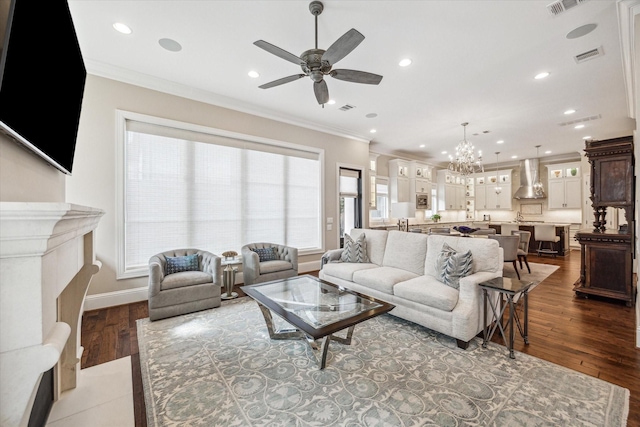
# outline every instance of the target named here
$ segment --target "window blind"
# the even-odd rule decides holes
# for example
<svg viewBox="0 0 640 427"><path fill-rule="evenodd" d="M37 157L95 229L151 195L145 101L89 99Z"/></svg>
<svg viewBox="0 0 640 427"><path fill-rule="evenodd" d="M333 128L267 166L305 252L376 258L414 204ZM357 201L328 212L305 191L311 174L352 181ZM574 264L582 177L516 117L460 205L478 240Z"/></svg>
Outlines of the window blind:
<svg viewBox="0 0 640 427"><path fill-rule="evenodd" d="M269 144L136 121L127 119L124 143L124 228L124 267L120 271L146 270L149 258L155 254L166 250L192 247L220 254L227 250L239 251L244 244L251 242L269 242L296 246L301 252L321 249L321 161L319 153L308 150L301 146Z"/></svg>

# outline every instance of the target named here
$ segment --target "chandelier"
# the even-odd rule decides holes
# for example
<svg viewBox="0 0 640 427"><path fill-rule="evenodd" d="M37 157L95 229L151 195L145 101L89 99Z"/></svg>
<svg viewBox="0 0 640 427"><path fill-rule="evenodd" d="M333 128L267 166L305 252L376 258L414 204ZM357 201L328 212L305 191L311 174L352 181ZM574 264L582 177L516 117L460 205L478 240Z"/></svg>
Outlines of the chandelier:
<svg viewBox="0 0 640 427"><path fill-rule="evenodd" d="M478 158L475 157L474 148L473 144L472 144L466 140L466 126L469 124L466 122L461 124L464 130L464 139L456 146L455 159L451 155L449 156L450 162L448 169L451 171L459 173L464 176L484 171L482 164L482 156L481 151L478 151Z"/></svg>

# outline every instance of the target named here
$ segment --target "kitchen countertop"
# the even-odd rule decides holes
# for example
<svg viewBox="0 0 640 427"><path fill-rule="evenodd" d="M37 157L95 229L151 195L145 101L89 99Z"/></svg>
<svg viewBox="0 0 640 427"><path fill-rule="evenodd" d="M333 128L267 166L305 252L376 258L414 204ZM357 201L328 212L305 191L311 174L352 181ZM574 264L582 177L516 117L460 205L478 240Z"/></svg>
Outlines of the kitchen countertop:
<svg viewBox="0 0 640 427"><path fill-rule="evenodd" d="M532 226L546 224L552 224L557 227L561 227L570 226L570 223L557 223L553 222L533 221L523 221L519 222L509 221L492 221L487 223L490 225L517 225Z"/></svg>

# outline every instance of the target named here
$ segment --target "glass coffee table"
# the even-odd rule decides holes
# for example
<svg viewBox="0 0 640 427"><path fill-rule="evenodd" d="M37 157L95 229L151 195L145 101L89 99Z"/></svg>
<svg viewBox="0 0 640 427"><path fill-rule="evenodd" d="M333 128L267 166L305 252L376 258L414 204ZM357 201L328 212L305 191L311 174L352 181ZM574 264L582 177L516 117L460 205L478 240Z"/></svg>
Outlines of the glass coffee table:
<svg viewBox="0 0 640 427"><path fill-rule="evenodd" d="M265 320L270 338L275 340L288 339L303 339L308 345L320 368L325 369L329 345L332 340L350 346L354 328L356 324L392 310L395 306L386 302L343 288L309 275L303 275L285 279L245 286L241 288L247 295L256 300ZM271 313L275 313L294 328L276 330ZM333 334L346 329L346 337L340 337ZM319 346L317 340L322 340Z"/></svg>

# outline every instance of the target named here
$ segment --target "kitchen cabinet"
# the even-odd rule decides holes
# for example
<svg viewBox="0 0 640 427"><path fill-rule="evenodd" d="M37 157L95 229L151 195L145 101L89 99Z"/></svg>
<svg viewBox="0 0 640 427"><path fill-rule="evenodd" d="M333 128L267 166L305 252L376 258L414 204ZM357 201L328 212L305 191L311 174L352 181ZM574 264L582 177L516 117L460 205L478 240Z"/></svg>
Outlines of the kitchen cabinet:
<svg viewBox="0 0 640 427"><path fill-rule="evenodd" d="M438 194L438 210L464 210L466 205L465 186L465 179L458 174L453 173L448 170L438 171L438 180L437 184Z"/></svg>
<svg viewBox="0 0 640 427"><path fill-rule="evenodd" d="M391 203L404 202L412 202L416 199L411 197L409 176L409 162L399 159L394 159L389 161L389 194Z"/></svg>
<svg viewBox="0 0 640 427"><path fill-rule="evenodd" d="M475 209L480 210L512 210L512 189L511 176L512 170L508 170L502 170L481 174L474 174L475 182L475 186L474 190L475 196ZM500 193L496 193L496 187L500 187Z"/></svg>
<svg viewBox="0 0 640 427"><path fill-rule="evenodd" d="M582 200L581 196L582 188L580 175L580 162L547 165L549 173L548 188L548 205L549 209L580 209L582 206Z"/></svg>
<svg viewBox="0 0 640 427"><path fill-rule="evenodd" d="M424 179L420 178L416 178L412 181L414 181L414 189L413 191L418 194L426 193L431 194L431 181Z"/></svg>

